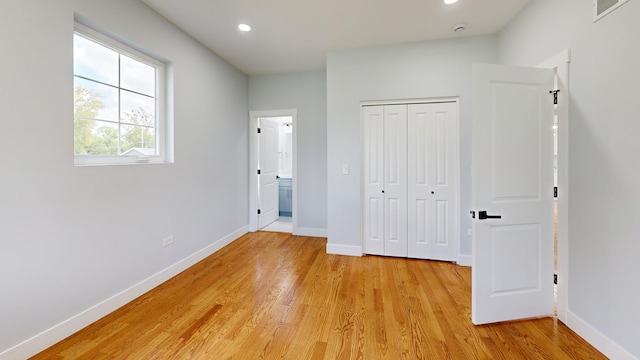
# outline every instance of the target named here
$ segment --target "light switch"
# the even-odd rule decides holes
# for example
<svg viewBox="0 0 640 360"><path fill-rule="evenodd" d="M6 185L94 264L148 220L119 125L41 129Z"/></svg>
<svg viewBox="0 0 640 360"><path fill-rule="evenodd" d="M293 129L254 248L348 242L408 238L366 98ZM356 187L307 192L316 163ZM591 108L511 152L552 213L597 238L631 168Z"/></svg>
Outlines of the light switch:
<svg viewBox="0 0 640 360"><path fill-rule="evenodd" d="M350 172L350 168L349 164L343 164L342 169L342 174L344 175L348 175Z"/></svg>

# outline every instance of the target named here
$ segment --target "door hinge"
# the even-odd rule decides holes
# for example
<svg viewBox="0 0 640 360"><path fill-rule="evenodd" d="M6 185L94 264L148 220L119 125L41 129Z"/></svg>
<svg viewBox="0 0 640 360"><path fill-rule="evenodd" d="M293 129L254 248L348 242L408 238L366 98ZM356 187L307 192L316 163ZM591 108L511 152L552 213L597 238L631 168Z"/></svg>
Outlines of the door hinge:
<svg viewBox="0 0 640 360"><path fill-rule="evenodd" d="M557 284L557 274L554 274L554 284Z"/></svg>
<svg viewBox="0 0 640 360"><path fill-rule="evenodd" d="M260 215L261 214L261 210L259 209L257 209L257 214Z"/></svg>
<svg viewBox="0 0 640 360"><path fill-rule="evenodd" d="M553 94L554 98L554 104L557 105L558 103L558 92L561 90L552 90L548 92L552 94Z"/></svg>
<svg viewBox="0 0 640 360"><path fill-rule="evenodd" d="M261 171L259 168L257 171L258 176L259 175L261 175Z"/></svg>
<svg viewBox="0 0 640 360"><path fill-rule="evenodd" d="M554 198L557 198L558 196L558 188L556 187L554 187Z"/></svg>
<svg viewBox="0 0 640 360"><path fill-rule="evenodd" d="M261 133L261 129L259 128L257 128L257 133L260 134Z"/></svg>

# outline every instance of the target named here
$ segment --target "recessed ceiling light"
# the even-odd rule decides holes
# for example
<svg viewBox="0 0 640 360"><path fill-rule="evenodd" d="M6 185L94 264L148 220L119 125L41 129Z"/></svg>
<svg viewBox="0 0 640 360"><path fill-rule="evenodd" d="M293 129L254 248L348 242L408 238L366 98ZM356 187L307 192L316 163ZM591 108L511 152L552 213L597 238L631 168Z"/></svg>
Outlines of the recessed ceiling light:
<svg viewBox="0 0 640 360"><path fill-rule="evenodd" d="M246 32L251 31L251 27L249 25L245 24L239 24L238 27L239 30Z"/></svg>
<svg viewBox="0 0 640 360"><path fill-rule="evenodd" d="M444 3L447 4L452 4L458 1L459 0L444 0Z"/></svg>

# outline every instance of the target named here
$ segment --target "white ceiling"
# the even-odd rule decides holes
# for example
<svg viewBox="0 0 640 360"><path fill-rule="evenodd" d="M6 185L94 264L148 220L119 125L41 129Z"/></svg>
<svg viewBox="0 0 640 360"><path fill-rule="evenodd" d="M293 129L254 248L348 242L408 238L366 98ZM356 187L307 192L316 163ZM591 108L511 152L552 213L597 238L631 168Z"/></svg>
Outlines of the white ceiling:
<svg viewBox="0 0 640 360"><path fill-rule="evenodd" d="M401 43L490 34L498 32L526 6L530 0L461 0L451 5L445 5L442 0L179 0L142 0L172 22L248 75L254 75L325 69L326 52L333 50L387 45ZM461 33L455 33L452 28L458 22L467 22L467 29ZM240 32L236 26L240 23L247 23L254 29L248 33Z"/></svg>

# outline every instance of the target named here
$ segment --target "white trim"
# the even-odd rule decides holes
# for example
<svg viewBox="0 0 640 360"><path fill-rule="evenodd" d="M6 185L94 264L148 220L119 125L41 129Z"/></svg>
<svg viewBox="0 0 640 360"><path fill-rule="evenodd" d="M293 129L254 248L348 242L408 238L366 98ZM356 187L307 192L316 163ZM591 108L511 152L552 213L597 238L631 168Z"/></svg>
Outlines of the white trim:
<svg viewBox="0 0 640 360"><path fill-rule="evenodd" d="M571 49L565 49L565 50L555 55L538 65L537 67L542 68L548 68L552 69L562 65L566 63L571 63Z"/></svg>
<svg viewBox="0 0 640 360"><path fill-rule="evenodd" d="M602 13L598 15L597 10L597 4L598 0L593 0L593 22L596 22L602 18L615 10L622 5L628 1L629 0L619 0L618 2Z"/></svg>
<svg viewBox="0 0 640 360"><path fill-rule="evenodd" d="M0 360L19 359L30 357L66 338L149 291L214 253L249 232L246 225L227 235L215 242L134 285L52 327L31 338L0 353Z"/></svg>
<svg viewBox="0 0 640 360"><path fill-rule="evenodd" d="M459 254L457 264L461 266L471 267L472 265L473 256L471 255L467 255Z"/></svg>
<svg viewBox="0 0 640 360"><path fill-rule="evenodd" d="M250 111L249 116L250 127L249 128L250 135L249 150L250 154L249 165L250 182L249 197L249 231L254 232L258 230L258 217L257 212L259 200L259 183L257 174L259 149L258 144L257 130L260 117L281 117L288 116L292 117L292 213L292 222L293 230L297 228L297 144L297 109L284 109L282 110Z"/></svg>
<svg viewBox="0 0 640 360"><path fill-rule="evenodd" d="M298 130L297 117L297 109L286 110L292 115L292 177L292 224L294 230L298 228L298 208L297 197L298 199L297 191L298 187L297 158L297 134Z"/></svg>
<svg viewBox="0 0 640 360"><path fill-rule="evenodd" d="M458 97L451 96L447 97L421 98L398 99L382 100L369 100L361 101L360 104L361 107L367 106L390 105L418 104L432 103L455 102L459 104L460 98Z"/></svg>
<svg viewBox="0 0 640 360"><path fill-rule="evenodd" d="M638 358L633 355L622 347L596 329L594 328L578 316L570 311L567 311L567 326L570 328L610 359L623 360L638 360Z"/></svg>
<svg viewBox="0 0 640 360"><path fill-rule="evenodd" d="M357 246L337 244L333 244L327 243L326 248L326 253L329 254L341 255L350 256L355 256L359 257L363 256L362 248L361 246Z"/></svg>
<svg viewBox="0 0 640 360"><path fill-rule="evenodd" d="M306 228L294 227L293 230L292 235L299 236L318 237L322 237L326 238L327 236L327 229L310 228Z"/></svg>
<svg viewBox="0 0 640 360"><path fill-rule="evenodd" d="M569 177L569 148L568 144L569 134L569 66L571 59L571 49L566 49L537 66L543 68L557 69L558 81L558 106L557 110L558 122L558 195L557 199L558 209L558 263L557 274L558 278L557 295L557 318L567 325L568 298L569 270L568 264L569 260L568 252L569 248L569 229L568 224L569 218L568 213L569 199L568 195Z"/></svg>
<svg viewBox="0 0 640 360"><path fill-rule="evenodd" d="M461 228L462 224L461 217L461 195L462 191L461 186L462 183L460 170L461 166L461 146L460 135L461 131L460 126L460 120L461 116L460 111L460 97L452 97L450 101L456 102L456 123L454 165L453 173L455 184L455 197L454 204L456 209L454 218L456 222L455 230L453 234L458 258L460 255L460 249L462 241L461 237L462 235Z"/></svg>

